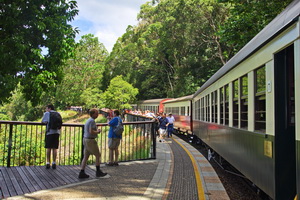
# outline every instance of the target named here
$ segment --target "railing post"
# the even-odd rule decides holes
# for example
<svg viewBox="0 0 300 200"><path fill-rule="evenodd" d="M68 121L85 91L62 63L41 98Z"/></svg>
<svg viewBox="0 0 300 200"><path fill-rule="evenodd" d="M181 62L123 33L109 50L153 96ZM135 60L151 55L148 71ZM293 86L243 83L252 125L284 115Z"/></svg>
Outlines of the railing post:
<svg viewBox="0 0 300 200"><path fill-rule="evenodd" d="M8 150L7 163L7 167L10 167L10 163L11 159L10 161L11 156L12 144L12 140L13 128L13 124L10 124L9 138L8 143Z"/></svg>
<svg viewBox="0 0 300 200"><path fill-rule="evenodd" d="M156 159L156 129L154 121L151 125L152 126L151 130L153 131L151 131L152 135L153 147L153 158Z"/></svg>
<svg viewBox="0 0 300 200"><path fill-rule="evenodd" d="M81 149L82 147L81 152L81 159L80 166L81 164L81 163L84 157L84 147L83 143L84 133L84 127L85 127L83 124L82 131L82 136Z"/></svg>

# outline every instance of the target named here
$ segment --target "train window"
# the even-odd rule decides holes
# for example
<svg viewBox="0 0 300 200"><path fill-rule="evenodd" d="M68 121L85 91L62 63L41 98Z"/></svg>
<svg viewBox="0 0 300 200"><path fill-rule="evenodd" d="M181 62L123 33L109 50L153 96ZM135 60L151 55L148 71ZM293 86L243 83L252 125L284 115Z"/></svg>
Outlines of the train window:
<svg viewBox="0 0 300 200"><path fill-rule="evenodd" d="M208 108L207 101L208 103L207 96L205 96L204 104L205 108L204 122L205 121L209 121L207 120L208 118L208 110L207 106Z"/></svg>
<svg viewBox="0 0 300 200"><path fill-rule="evenodd" d="M265 132L266 126L266 91L265 93L266 87L266 77L265 66L264 66L262 67L261 67L255 71L255 84L256 82L255 89L255 130L263 132Z"/></svg>
<svg viewBox="0 0 300 200"><path fill-rule="evenodd" d="M241 111L241 128L247 128L248 126L248 76L246 75L241 78Z"/></svg>
<svg viewBox="0 0 300 200"><path fill-rule="evenodd" d="M206 121L209 122L210 122L210 102L209 95L207 95L206 98Z"/></svg>
<svg viewBox="0 0 300 200"><path fill-rule="evenodd" d="M201 98L201 120L204 121L204 98Z"/></svg>
<svg viewBox="0 0 300 200"><path fill-rule="evenodd" d="M239 87L238 80L235 80L233 83L233 126L236 127L238 126L239 114L239 102L238 98L239 94Z"/></svg>
<svg viewBox="0 0 300 200"><path fill-rule="evenodd" d="M165 107L165 109L164 109L166 113L168 113L170 109L168 108L170 107Z"/></svg>
<svg viewBox="0 0 300 200"><path fill-rule="evenodd" d="M212 122L215 122L215 101L214 94L215 96L214 92L212 93L211 94L211 99L212 113Z"/></svg>
<svg viewBox="0 0 300 200"><path fill-rule="evenodd" d="M224 88L225 106L224 104L225 108L225 125L229 125L229 86L227 85L226 84Z"/></svg>
<svg viewBox="0 0 300 200"><path fill-rule="evenodd" d="M224 124L224 109L223 111L224 107L224 88L222 88L224 87L220 88L220 124Z"/></svg>
<svg viewBox="0 0 300 200"><path fill-rule="evenodd" d="M181 107L180 111L180 115L183 115L184 117L185 113L185 107L183 107L185 106Z"/></svg>
<svg viewBox="0 0 300 200"><path fill-rule="evenodd" d="M179 115L179 107L173 107L171 113L174 115Z"/></svg>
<svg viewBox="0 0 300 200"><path fill-rule="evenodd" d="M194 104L195 114L193 115L195 115L194 119L197 120L200 118L197 118L199 111L198 110L198 106L197 108L198 102L200 100L197 100Z"/></svg>
<svg viewBox="0 0 300 200"><path fill-rule="evenodd" d="M214 107L215 112L214 115L215 113L214 119L215 117L215 121L213 122L217 123L218 117L218 105L217 101L218 103L217 95L217 91L215 91L214 94L214 105L215 109Z"/></svg>
<svg viewBox="0 0 300 200"><path fill-rule="evenodd" d="M195 118L199 120L200 120L200 116L201 112L200 114L201 109L200 111L200 105L201 99L197 100L196 108L196 112L198 113L195 114Z"/></svg>
<svg viewBox="0 0 300 200"><path fill-rule="evenodd" d="M202 98L198 100L198 115L197 116L199 120L204 120L202 119L201 118L202 112L201 114L202 110L201 112L201 102Z"/></svg>
<svg viewBox="0 0 300 200"><path fill-rule="evenodd" d="M203 121L206 121L206 97L203 97Z"/></svg>

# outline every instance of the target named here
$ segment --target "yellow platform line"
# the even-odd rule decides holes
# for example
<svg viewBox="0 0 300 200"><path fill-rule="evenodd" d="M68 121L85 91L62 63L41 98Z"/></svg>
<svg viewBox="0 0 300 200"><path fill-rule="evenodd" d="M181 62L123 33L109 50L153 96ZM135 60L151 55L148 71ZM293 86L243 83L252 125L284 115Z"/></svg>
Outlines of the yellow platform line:
<svg viewBox="0 0 300 200"><path fill-rule="evenodd" d="M198 199L201 200L205 199L205 197L202 183L200 175L200 171L198 171L197 165L195 160L193 156L188 150L188 149L179 142L174 138L172 139L181 146L186 152L189 156L192 162L194 170L196 180L198 195Z"/></svg>

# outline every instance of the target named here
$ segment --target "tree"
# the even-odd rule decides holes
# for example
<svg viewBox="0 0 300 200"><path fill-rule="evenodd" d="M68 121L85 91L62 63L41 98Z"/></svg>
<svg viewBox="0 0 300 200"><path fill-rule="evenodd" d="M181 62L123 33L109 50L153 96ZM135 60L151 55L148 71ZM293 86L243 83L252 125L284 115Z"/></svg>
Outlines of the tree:
<svg viewBox="0 0 300 200"><path fill-rule="evenodd" d="M39 98L43 91L48 91L55 86L62 78L62 65L66 59L71 56L72 49L75 42L74 40L77 30L72 28L72 26L68 24L78 13L76 1L56 0L52 1L44 0L35 1L21 0L10 1L6 0L1 2L0 11L1 20L0 29L1 33L0 40L0 58L1 62L0 73L0 85L1 89L0 102L6 101L19 82L23 86L22 90L27 100L31 100L35 105L39 100Z"/></svg>
<svg viewBox="0 0 300 200"><path fill-rule="evenodd" d="M104 103L102 99L102 91L97 88L87 88L87 89L83 91L80 97L81 101L84 102L84 108L88 109L93 108L103 108L105 107Z"/></svg>
<svg viewBox="0 0 300 200"><path fill-rule="evenodd" d="M230 6L230 14L224 24L220 27L219 34L221 38L221 42L226 44L232 47L233 51L231 52L224 52L226 57L231 58L235 54L253 38L257 34L284 9L294 0L274 0L270 1L262 0L219 0L220 2L225 3Z"/></svg>
<svg viewBox="0 0 300 200"><path fill-rule="evenodd" d="M282 11L291 0L273 0L271 1L259 0L164 0L154 0L143 5L138 16L139 24L133 27L129 26L124 34L116 43L106 63L107 71L107 78L110 79L118 75L123 75L124 79L135 87L139 89L138 99L145 99L186 96L193 93L217 71L221 67L243 46L252 38L268 23L278 14Z"/></svg>
<svg viewBox="0 0 300 200"><path fill-rule="evenodd" d="M19 83L18 85L14 91L12 92L12 96L8 98L9 102L5 104L4 103L3 109L9 117L5 120L22 121L33 121L41 117L43 113L44 108L44 104L43 106L36 106L34 107L31 102L31 101L26 100L23 93L22 92L22 87Z"/></svg>
<svg viewBox="0 0 300 200"><path fill-rule="evenodd" d="M217 29L225 19L228 13L228 8L223 4L219 4L212 0L166 0L162 1L154 1L154 5L149 2L143 5L138 16L139 22L138 27L128 27L127 31L117 43L108 59L107 65L112 72L112 76L119 75L123 75L125 80L131 83L139 89L138 99L142 99L184 96L193 93L217 70L226 62L222 52L227 47L219 43L220 38L217 34Z"/></svg>
<svg viewBox="0 0 300 200"><path fill-rule="evenodd" d="M135 98L138 93L138 89L133 87L132 85L127 82L123 80L122 76L117 76L111 80L109 86L102 96L103 100L105 103L105 107L109 108L118 109L126 109L126 108L130 109L131 107L130 103L134 102Z"/></svg>
<svg viewBox="0 0 300 200"><path fill-rule="evenodd" d="M74 105L86 105L86 99L83 95L84 91L86 92L93 91L98 91L102 93L100 89L102 82L104 67L104 62L108 54L108 53L103 44L98 41L98 38L91 34L88 34L83 36L77 45L74 51L74 57L68 61L63 70L64 77L61 83L57 86L56 100L62 104L67 106Z"/></svg>

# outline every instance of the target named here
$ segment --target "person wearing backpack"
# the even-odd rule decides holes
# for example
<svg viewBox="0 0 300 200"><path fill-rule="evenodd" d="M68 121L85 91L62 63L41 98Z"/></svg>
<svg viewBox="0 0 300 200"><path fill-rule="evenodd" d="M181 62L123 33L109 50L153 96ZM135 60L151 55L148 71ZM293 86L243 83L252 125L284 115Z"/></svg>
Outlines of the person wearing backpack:
<svg viewBox="0 0 300 200"><path fill-rule="evenodd" d="M42 119L42 123L46 124L45 146L46 150L46 169L50 169L51 157L51 152L52 154L52 169L56 169L56 165L57 151L59 145L59 141L60 131L62 124L62 119L61 115L57 112L55 110L53 105L51 104L50 104L46 106L46 111Z"/></svg>
<svg viewBox="0 0 300 200"><path fill-rule="evenodd" d="M114 118L108 123L110 127L110 128L108 136L109 157L109 162L105 164L108 166L118 166L118 160L119 152L118 148L120 144L120 140L122 139L122 134L123 130L122 119L121 119L119 110L116 110L112 113L114 113Z"/></svg>

